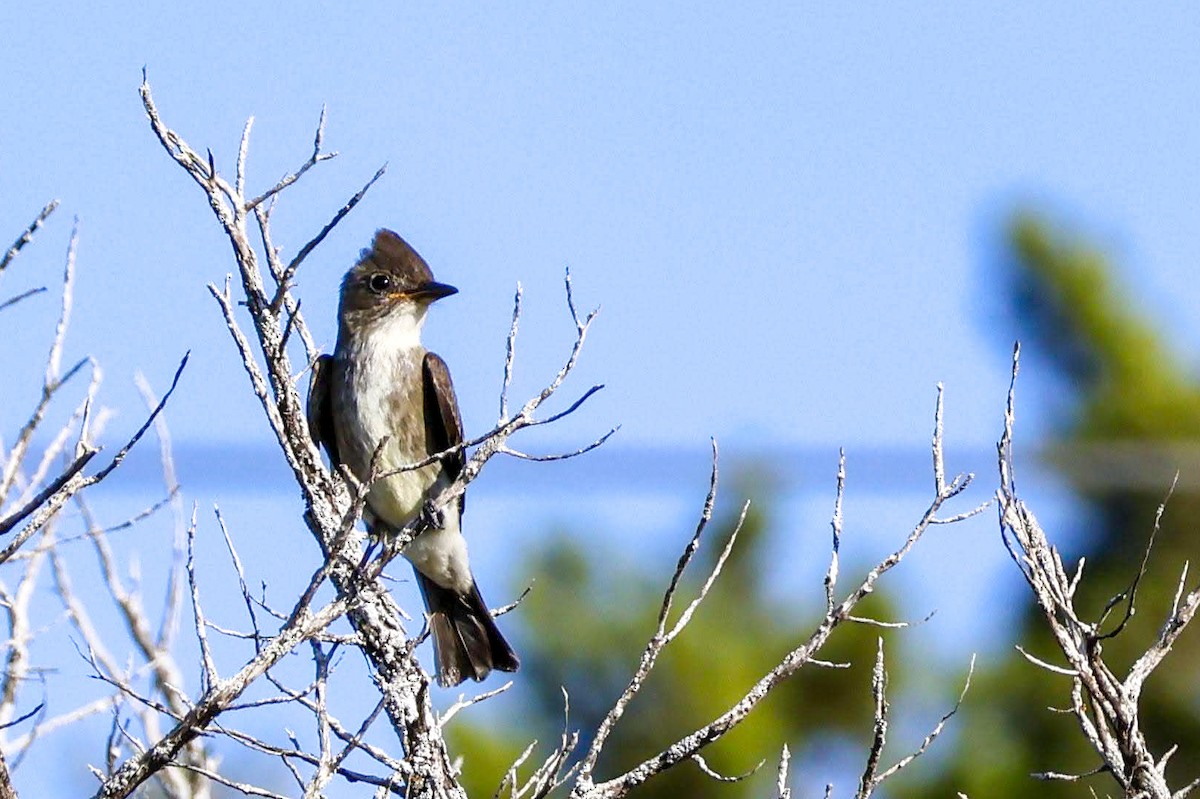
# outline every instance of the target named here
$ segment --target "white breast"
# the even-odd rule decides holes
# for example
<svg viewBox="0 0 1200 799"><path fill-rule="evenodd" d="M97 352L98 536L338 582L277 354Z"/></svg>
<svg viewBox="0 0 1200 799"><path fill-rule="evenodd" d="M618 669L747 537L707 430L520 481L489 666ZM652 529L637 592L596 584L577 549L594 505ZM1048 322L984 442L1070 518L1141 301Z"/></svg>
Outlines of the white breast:
<svg viewBox="0 0 1200 799"><path fill-rule="evenodd" d="M369 461L380 441L388 440L381 453L379 466L385 471L424 460L427 456L423 401L423 363L426 352L419 341L425 311L414 306L400 306L378 322L360 339L354 353L349 403L354 421L354 446L344 448L347 457L359 461L347 464L360 476L368 473ZM451 507L444 509L445 529L426 531L406 547L402 554L422 572L440 585L465 594L472 585L465 540L460 533L458 511ZM402 472L376 482L367 498L371 513L394 528L402 527L420 511L435 482L447 483L441 464L434 463L417 470ZM396 402L409 407L412 412L395 414Z"/></svg>
<svg viewBox="0 0 1200 799"><path fill-rule="evenodd" d="M423 460L427 456L422 405L422 369L425 352L420 343L420 330L424 313L398 307L394 312L379 320L366 336L356 354L352 393L354 412L363 441L362 451L364 459L369 460L379 442L389 439L380 456L380 468L386 471ZM419 470L399 473L376 483L369 496L370 505L375 513L393 526L402 526L419 510L429 488L437 477L439 467L435 463ZM397 402L410 406L412 413L395 414ZM364 462L357 471L366 474L368 464Z"/></svg>

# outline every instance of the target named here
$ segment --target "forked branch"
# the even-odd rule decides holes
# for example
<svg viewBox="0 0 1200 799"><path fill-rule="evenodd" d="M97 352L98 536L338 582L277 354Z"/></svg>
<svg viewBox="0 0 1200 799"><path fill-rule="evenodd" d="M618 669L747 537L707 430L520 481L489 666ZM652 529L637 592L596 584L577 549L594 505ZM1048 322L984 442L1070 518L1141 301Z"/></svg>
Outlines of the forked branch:
<svg viewBox="0 0 1200 799"><path fill-rule="evenodd" d="M1196 786L1192 784L1171 792L1164 771L1171 751L1158 758L1150 751L1139 715L1139 701L1144 680L1160 665L1200 607L1200 587L1186 591L1187 565L1183 568L1174 600L1157 639L1138 657L1122 680L1104 659L1101 642L1125 630L1124 620L1108 632L1101 631L1106 616L1120 598L1107 606L1096 621L1088 621L1075 606L1076 590L1082 577L1082 564L1072 575L1064 566L1060 554L1016 491L1012 449L1015 420L1015 388L1020 362L1020 345L1014 346L1011 377L1003 432L998 446L1000 487L997 493L1000 530L1010 555L1034 595L1044 619L1067 663L1066 668L1045 662L1022 652L1033 664L1055 675L1070 678L1070 712L1074 715L1083 734L1100 759L1100 765L1086 775L1049 772L1036 775L1043 779L1075 781L1094 774L1107 773L1116 781L1126 798L1181 799ZM1136 593L1166 500L1156 514L1148 548L1125 596L1128 602L1126 618L1133 613Z"/></svg>
<svg viewBox="0 0 1200 799"><path fill-rule="evenodd" d="M232 181L222 176L212 153L205 157L162 120L147 82L142 81L141 96L152 131L172 159L200 187L231 245L241 297L235 297L228 278L223 288L210 286L255 394L306 502L304 520L326 557L297 608L312 600L322 582L331 582L339 599L320 614L326 624L344 612L355 630L354 641L370 661L383 707L405 753L404 771L397 778L411 796L462 796L429 695L429 679L413 654L420 637L409 638L402 613L380 580L383 568L407 541L422 532L420 521L409 525L371 563L361 563L361 536L354 529L372 481L384 476L377 468L363 485L326 469L308 433L303 401L295 384L318 354L292 288L298 271L327 235L351 212L382 173L382 169L332 215L332 219L289 258L283 257L270 232L271 211L281 194L334 154L323 152L325 114L321 115L309 158L268 190L253 196L247 190L250 121L243 131ZM234 676L214 682L174 731L133 756L106 782L100 796L124 796L171 757L181 743L211 723L253 679L267 672L284 643L289 647L328 635L325 629L293 614L275 635L265 640L255 631L256 657ZM575 311L567 278L568 304L578 334L570 356L555 378L512 419L505 413L492 431L464 445L474 448L458 480L438 497L439 505L453 501L493 455L502 453L531 458L507 445L509 437L520 429L546 423L573 411L599 387L594 388L561 413L538 419L533 414L556 392L575 365L594 314L581 321ZM322 741L318 775L303 783L305 793L318 792L333 774L345 774L327 739L334 722L321 716ZM305 344L305 356L300 369L293 368L288 344L297 338ZM239 304L248 310L253 332L243 332ZM511 374L511 338L506 374Z"/></svg>
<svg viewBox="0 0 1200 799"><path fill-rule="evenodd" d="M695 760L704 750L745 720L776 686L808 664L820 665L819 654L836 628L848 621L864 621L853 614L858 603L874 590L879 579L903 560L930 525L968 518L982 511L985 505L945 520L937 515L945 503L964 491L973 479L971 474L960 474L947 484L942 475L943 451L941 390L940 385L933 442L935 493L930 505L899 548L875 565L839 603L834 599L839 576L838 559L842 533L841 512L845 478L844 454L839 461L830 566L825 576L826 614L808 638L789 652L720 716L621 774L599 781L594 776L598 760L627 708L648 680L662 650L682 633L719 575L745 517L746 508L700 588L673 625L668 620L677 590L711 516L718 482L717 455L715 444L709 490L695 533L685 547L666 590L656 626L631 679L597 729L592 743L581 761L571 795L575 799L616 799L658 774L688 760ZM923 753L938 735L952 711L937 726L917 751L880 773L877 758L882 750L884 737L879 731L859 796L869 796L878 785ZM877 729L886 728L886 707L883 701L882 647L876 669Z"/></svg>

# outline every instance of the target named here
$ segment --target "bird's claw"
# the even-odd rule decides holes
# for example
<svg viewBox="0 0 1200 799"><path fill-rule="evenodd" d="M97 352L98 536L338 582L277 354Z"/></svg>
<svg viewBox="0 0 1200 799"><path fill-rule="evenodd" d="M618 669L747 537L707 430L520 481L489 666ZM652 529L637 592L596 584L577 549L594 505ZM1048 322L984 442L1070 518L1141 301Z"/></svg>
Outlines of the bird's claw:
<svg viewBox="0 0 1200 799"><path fill-rule="evenodd" d="M423 504L420 513L420 519L424 527L435 529L444 529L445 523L445 515L443 511L435 505L431 499L426 499Z"/></svg>

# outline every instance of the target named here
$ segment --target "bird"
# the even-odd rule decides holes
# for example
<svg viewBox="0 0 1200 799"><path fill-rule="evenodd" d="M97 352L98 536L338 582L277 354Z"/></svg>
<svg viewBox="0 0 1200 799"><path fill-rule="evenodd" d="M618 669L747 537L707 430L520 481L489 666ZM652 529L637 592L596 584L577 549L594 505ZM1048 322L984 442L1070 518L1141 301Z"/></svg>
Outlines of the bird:
<svg viewBox="0 0 1200 799"><path fill-rule="evenodd" d="M458 403L446 362L421 344L421 332L430 304L458 292L455 287L436 281L429 266L408 243L390 229L379 229L355 265L348 270L341 284L336 345L332 354L321 355L314 364L309 387L307 422L314 442L326 449L334 469L343 464L359 481L367 481L378 449L378 471L389 472L460 445L464 439ZM454 481L464 468L466 455L462 447L419 469L395 472L370 483L362 517L373 539L384 540L420 515L426 526L400 553L412 564L424 600L434 649L437 680L444 687L456 686L468 678L481 682L493 670L512 672L519 668L519 658L500 631L471 572L461 521L466 499L461 495L436 513L433 509L436 496Z"/></svg>

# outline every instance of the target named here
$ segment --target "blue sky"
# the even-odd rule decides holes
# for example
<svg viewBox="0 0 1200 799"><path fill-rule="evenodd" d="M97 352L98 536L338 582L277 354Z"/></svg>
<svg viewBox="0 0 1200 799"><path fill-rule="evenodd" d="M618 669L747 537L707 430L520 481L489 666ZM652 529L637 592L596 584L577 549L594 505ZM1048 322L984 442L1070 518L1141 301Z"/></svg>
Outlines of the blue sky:
<svg viewBox="0 0 1200 799"><path fill-rule="evenodd" d="M260 436L258 418L205 285L229 270L227 250L200 194L151 139L136 91L144 65L165 119L229 172L244 119L256 116L250 155L251 187L263 188L305 157L322 103L329 107L328 147L342 152L282 200L276 240L294 250L384 161L390 170L361 207L309 261L299 279L305 309L318 338L332 345L336 281L378 225L400 230L461 293L436 309L428 340L451 364L473 430L491 422L512 289L521 280L528 300L520 387L532 389L563 355L570 334L559 286L564 267L573 269L580 304L604 306L580 378L609 385L584 423L561 430L564 441L620 422L627 442L689 443L706 439L838 443L923 441L934 382L946 382L958 435L976 444L994 439L1010 334L984 267L1005 213L1020 201L1046 202L1114 248L1139 296L1188 343L1195 343L1197 236L1200 148L1193 90L1200 55L1193 46L1199 12L1088 6L1087 13L1011 3L1004 10L916 4L700 6L681 4L608 4L579 10L500 4L455 9L208 6L200 13L117 4L64 10L40 6L5 13L9 42L0 58L7 115L0 152L0 216L14 233L51 196L65 203L53 226L4 286L47 280L58 270L71 214L81 217L80 301L73 350L94 353L106 368L111 405L136 408L128 379L136 369L163 385L184 349L195 354L172 420L179 439Z"/></svg>
<svg viewBox="0 0 1200 799"><path fill-rule="evenodd" d="M275 241L294 252L386 161L389 173L305 265L297 282L317 340L333 346L337 282L378 226L400 231L460 294L437 305L425 338L451 365L469 432L483 432L494 419L513 289L520 280L526 292L514 394L524 397L550 377L569 349L572 331L561 294L562 271L570 266L580 307L603 306L574 386L608 385L575 420L531 439L530 449L573 446L621 423L616 452L651 445L694 451L699 483L638 522L684 529L702 496L709 435L742 452L770 443L829 448L860 449L927 446L936 381L946 383L948 441L985 452L999 431L1013 330L990 266L1007 214L1024 203L1052 210L1111 249L1137 302L1175 336L1187 358L1199 342L1200 175L1199 8L1017 2L1003 5L899 3L814 4L618 3L574 7L501 3L437 6L212 3L190 8L126 3L3 7L0 58L0 241L8 242L51 197L64 203L37 241L0 280L0 299L58 278L73 215L80 217L79 287L67 358L92 354L106 371L103 401L117 410L112 440L141 421L134 372L164 388L184 350L193 356L168 416L180 447L268 442L258 409L206 285L230 271L228 250L200 192L167 157L150 134L136 92L145 66L163 118L230 175L243 123L255 116L249 161L251 191L261 191L306 158L321 105L328 106L327 147L342 153L284 195L275 214ZM53 324L54 299L47 294L0 317L0 367L21 379L0 406L6 436L25 419ZM570 470L526 520L500 497L472 505L476 527L497 532L571 519ZM826 474L798 488L812 526L828 518L833 459ZM1029 353L1021 418L1030 448L1039 429L1037 353ZM862 527L903 530L915 514L868 496ZM266 510L231 510L245 530L262 524ZM483 542L475 545L485 572L505 557Z"/></svg>

